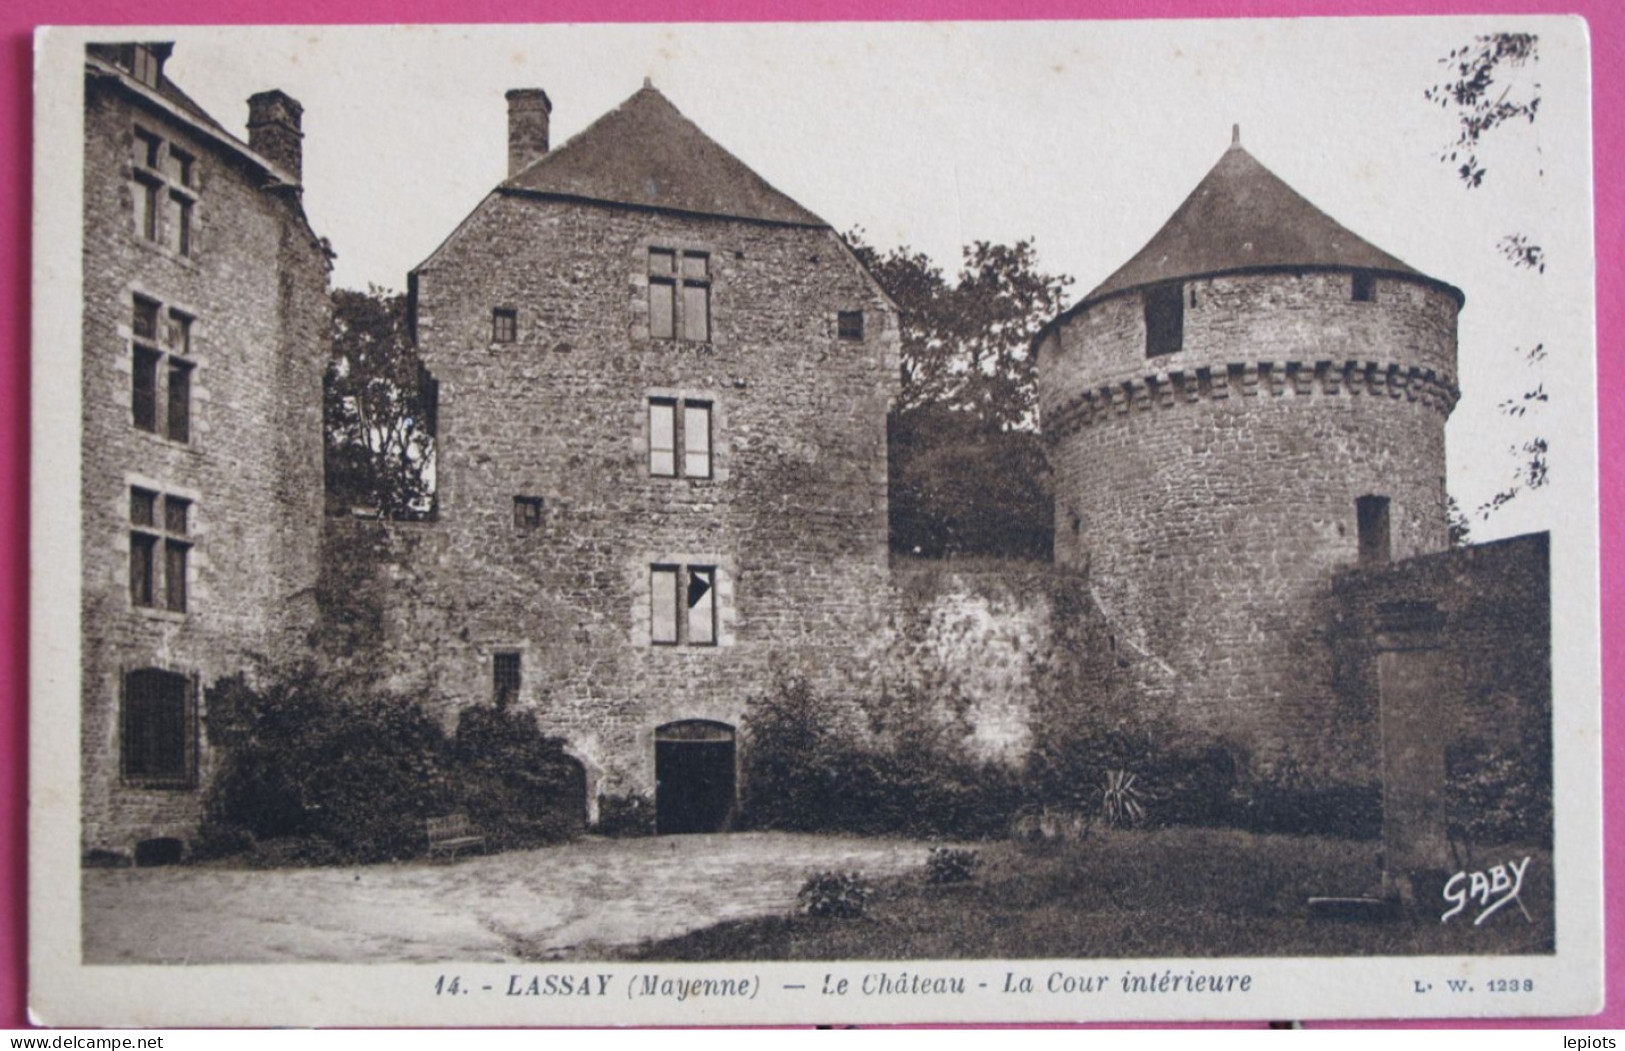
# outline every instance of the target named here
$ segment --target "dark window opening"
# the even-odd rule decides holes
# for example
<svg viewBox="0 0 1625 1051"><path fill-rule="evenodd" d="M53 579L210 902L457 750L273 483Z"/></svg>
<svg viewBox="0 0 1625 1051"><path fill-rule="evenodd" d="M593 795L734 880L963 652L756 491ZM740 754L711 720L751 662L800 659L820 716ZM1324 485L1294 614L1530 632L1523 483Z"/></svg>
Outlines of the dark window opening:
<svg viewBox="0 0 1625 1051"><path fill-rule="evenodd" d="M146 534L132 533L131 538L130 578L131 602L136 607L152 607L154 603L154 589L155 569L154 560L157 538Z"/></svg>
<svg viewBox="0 0 1625 1051"><path fill-rule="evenodd" d="M522 660L520 652L498 652L493 655L493 695L495 703L499 706L506 706L518 699L522 680Z"/></svg>
<svg viewBox="0 0 1625 1051"><path fill-rule="evenodd" d="M137 296L133 298L132 321L132 332L136 338L156 342L159 338L160 304L155 301L142 296Z"/></svg>
<svg viewBox="0 0 1625 1051"><path fill-rule="evenodd" d="M1189 292L1189 306L1193 308L1198 307L1198 295L1197 290L1193 285Z"/></svg>
<svg viewBox="0 0 1625 1051"><path fill-rule="evenodd" d="M138 212L138 226L144 239L150 241L159 241L161 228L160 217L161 188L158 182L143 175L137 175L138 185L136 193L136 200Z"/></svg>
<svg viewBox="0 0 1625 1051"><path fill-rule="evenodd" d="M861 341L864 337L864 315L862 311L839 311L837 317L837 333L839 339Z"/></svg>
<svg viewBox="0 0 1625 1051"><path fill-rule="evenodd" d="M176 214L175 241L175 249L180 255L187 256L191 255L192 239L192 219L193 203L186 195L173 191L170 195Z"/></svg>
<svg viewBox="0 0 1625 1051"><path fill-rule="evenodd" d="M1150 357L1174 353L1182 349L1183 327L1183 300L1180 287L1170 286L1148 291L1145 295L1146 354Z"/></svg>
<svg viewBox="0 0 1625 1051"><path fill-rule="evenodd" d="M182 613L186 611L187 595L187 564L190 545L182 541L165 540L165 578L166 608L172 612Z"/></svg>
<svg viewBox="0 0 1625 1051"><path fill-rule="evenodd" d="M157 432L157 411L158 365L162 355L151 349L138 345L134 349L132 392L132 409L134 425L139 429L151 432Z"/></svg>
<svg viewBox="0 0 1625 1051"><path fill-rule="evenodd" d="M511 343L517 340L517 310L507 308L494 308L492 314L492 341L500 343Z"/></svg>
<svg viewBox="0 0 1625 1051"><path fill-rule="evenodd" d="M180 864L184 854L184 846L181 840L173 837L158 837L139 841L135 846L134 862L137 867L165 866Z"/></svg>
<svg viewBox="0 0 1625 1051"><path fill-rule="evenodd" d="M121 722L121 758L124 780L147 787L190 787L195 783L196 733L191 684L183 675L151 668L128 672L124 679L123 716Z"/></svg>
<svg viewBox="0 0 1625 1051"><path fill-rule="evenodd" d="M542 513L544 502L542 497L517 495L514 498L514 524L516 528L530 530L538 528L541 523Z"/></svg>
<svg viewBox="0 0 1625 1051"><path fill-rule="evenodd" d="M190 394L192 365L172 358L168 367L167 416L167 436L174 441L185 443L190 441Z"/></svg>
<svg viewBox="0 0 1625 1051"><path fill-rule="evenodd" d="M1375 275L1369 272L1357 271L1352 275L1352 301L1370 302L1375 300Z"/></svg>
<svg viewBox="0 0 1625 1051"><path fill-rule="evenodd" d="M1358 543L1359 547L1358 561L1360 565L1383 565L1391 561L1390 536L1389 497L1367 495L1357 498Z"/></svg>
<svg viewBox="0 0 1625 1051"><path fill-rule="evenodd" d="M156 134L138 128L134 130L133 149L133 160L136 165L156 170L160 165L163 140Z"/></svg>

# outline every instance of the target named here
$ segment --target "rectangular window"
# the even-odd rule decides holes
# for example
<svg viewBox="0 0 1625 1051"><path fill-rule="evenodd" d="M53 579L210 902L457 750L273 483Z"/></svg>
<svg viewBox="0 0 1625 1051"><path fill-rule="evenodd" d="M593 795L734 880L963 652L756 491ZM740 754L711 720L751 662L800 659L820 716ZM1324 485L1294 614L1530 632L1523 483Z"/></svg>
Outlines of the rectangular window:
<svg viewBox="0 0 1625 1051"><path fill-rule="evenodd" d="M683 438L684 473L691 478L711 478L711 407L709 403L688 401L683 404L684 427Z"/></svg>
<svg viewBox="0 0 1625 1051"><path fill-rule="evenodd" d="M134 424L139 429L151 432L157 432L158 365L163 356L156 351L138 344L133 351L132 409Z"/></svg>
<svg viewBox="0 0 1625 1051"><path fill-rule="evenodd" d="M711 402L654 397L649 399L649 462L651 475L661 477L677 477L680 463L683 476L691 478L711 478L712 472Z"/></svg>
<svg viewBox="0 0 1625 1051"><path fill-rule="evenodd" d="M685 340L693 342L710 342L710 316L709 255L701 252L684 252L682 263L683 297L683 331Z"/></svg>
<svg viewBox="0 0 1625 1051"><path fill-rule="evenodd" d="M137 43L134 48L132 64L132 72L137 80L148 87L157 88L161 66L156 55L146 46Z"/></svg>
<svg viewBox="0 0 1625 1051"><path fill-rule="evenodd" d="M130 585L132 606L147 608L157 607L161 595L163 607L173 612L184 613L187 607L187 569L192 545L189 541L191 500L134 486L130 489Z"/></svg>
<svg viewBox="0 0 1625 1051"><path fill-rule="evenodd" d="M510 651L493 654L493 699L498 706L505 706L518 700L522 679L522 662L520 653Z"/></svg>
<svg viewBox="0 0 1625 1051"><path fill-rule="evenodd" d="M123 679L123 709L121 721L121 765L124 779L148 787L189 787L195 780L195 725L192 684L183 676L158 669L146 668L128 672Z"/></svg>
<svg viewBox="0 0 1625 1051"><path fill-rule="evenodd" d="M1356 499L1359 550L1358 559L1360 565L1386 565L1391 561L1389 511L1389 497L1366 495Z"/></svg>
<svg viewBox="0 0 1625 1051"><path fill-rule="evenodd" d="M160 305L155 301L136 295L133 300L132 319L132 332L136 338L156 342L159 338Z"/></svg>
<svg viewBox="0 0 1625 1051"><path fill-rule="evenodd" d="M1352 276L1352 301L1367 302L1375 301L1375 275L1366 271L1355 271Z"/></svg>
<svg viewBox="0 0 1625 1051"><path fill-rule="evenodd" d="M514 499L514 524L516 528L527 530L534 530L540 526L543 506L543 497L516 495Z"/></svg>
<svg viewBox="0 0 1625 1051"><path fill-rule="evenodd" d="M136 127L133 138L133 161L135 165L156 171L160 168L163 140L158 135Z"/></svg>
<svg viewBox="0 0 1625 1051"><path fill-rule="evenodd" d="M1144 310L1146 337L1146 353L1148 358L1177 352L1182 348L1183 325L1183 300L1181 288L1176 285L1150 290L1145 293Z"/></svg>
<svg viewBox="0 0 1625 1051"><path fill-rule="evenodd" d="M509 308L494 308L492 314L492 341L500 343L511 343L517 341L517 310Z"/></svg>
<svg viewBox="0 0 1625 1051"><path fill-rule="evenodd" d="M165 541L165 584L166 608L172 612L185 612L187 603L187 564L190 545L184 542L171 539Z"/></svg>
<svg viewBox="0 0 1625 1051"><path fill-rule="evenodd" d="M648 269L650 337L654 339L682 339L689 342L710 342L710 302L709 253L686 250L680 254L673 249L650 248Z"/></svg>
<svg viewBox="0 0 1625 1051"><path fill-rule="evenodd" d="M686 592L687 600L687 641L690 645L705 646L716 645L715 602L715 567L689 566Z"/></svg>
<svg viewBox="0 0 1625 1051"><path fill-rule="evenodd" d="M656 644L674 645L679 642L678 629L678 596L679 566L656 565L650 568L650 640Z"/></svg>
<svg viewBox="0 0 1625 1051"><path fill-rule="evenodd" d="M136 428L154 433L162 433L171 440L184 443L190 441L190 407L193 364L182 357L191 353L192 317L178 310L165 310L155 301L138 295L133 298L132 319L132 417Z"/></svg>
<svg viewBox="0 0 1625 1051"><path fill-rule="evenodd" d="M135 201L137 212L137 225L142 237L149 241L157 241L160 236L161 227L160 218L161 186L157 181L138 175L135 191Z"/></svg>
<svg viewBox="0 0 1625 1051"><path fill-rule="evenodd" d="M155 557L157 538L148 534L131 533L130 584L132 605L139 607L152 607L154 603Z"/></svg>
<svg viewBox="0 0 1625 1051"><path fill-rule="evenodd" d="M177 148L172 145L169 150L169 160L168 173L171 179L180 185L190 187L193 183L194 160L191 155Z"/></svg>
<svg viewBox="0 0 1625 1051"><path fill-rule="evenodd" d="M191 255L192 227L192 214L193 204L190 198L182 193L171 192L170 196L176 219L174 231L175 242L173 246L179 255L187 256Z"/></svg>
<svg viewBox="0 0 1625 1051"><path fill-rule="evenodd" d="M677 404L673 399L651 398L649 402L649 442L651 475L666 477L675 477L677 473L676 425L675 420Z"/></svg>
<svg viewBox="0 0 1625 1051"><path fill-rule="evenodd" d="M846 340L861 341L864 337L864 315L862 311L839 311L837 318L837 333L839 339Z"/></svg>
<svg viewBox="0 0 1625 1051"><path fill-rule="evenodd" d="M190 442L190 410L191 364L171 357L168 372L168 402L167 435L171 440L183 443Z"/></svg>

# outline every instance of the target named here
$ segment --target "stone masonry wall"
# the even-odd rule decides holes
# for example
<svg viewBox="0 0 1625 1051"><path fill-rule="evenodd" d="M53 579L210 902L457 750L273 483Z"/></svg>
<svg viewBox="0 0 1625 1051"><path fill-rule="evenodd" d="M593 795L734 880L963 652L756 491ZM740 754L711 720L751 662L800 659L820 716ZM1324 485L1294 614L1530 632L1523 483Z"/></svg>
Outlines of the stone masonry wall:
<svg viewBox="0 0 1625 1051"><path fill-rule="evenodd" d="M1544 757L1530 756L1531 769L1542 759L1549 765L1552 703L1549 533L1537 533L1418 557L1386 567L1347 570L1337 576L1334 591L1334 620L1330 639L1335 653L1336 687L1366 724L1374 728L1379 708L1377 658L1385 648L1425 646L1451 665L1451 696L1437 698L1436 710L1465 715L1448 737L1518 750L1532 747L1547 750Z"/></svg>
<svg viewBox="0 0 1625 1051"><path fill-rule="evenodd" d="M1391 557L1401 560L1445 547L1444 424L1454 400L1454 299L1424 284L1379 279L1375 303L1350 302L1347 273L1244 275L1195 281L1197 306L1186 306L1183 350L1147 360L1141 296L1116 296L1080 312L1047 338L1041 352L1042 417L1056 480L1056 564L1087 572L1105 614L1130 648L1167 674L1154 687L1190 727L1226 740L1262 767L1290 757L1325 780L1370 783L1376 775L1376 755L1345 728L1355 711L1335 691L1326 636L1332 575L1359 557L1356 498L1373 494L1390 499Z"/></svg>
<svg viewBox="0 0 1625 1051"><path fill-rule="evenodd" d="M857 691L863 652L882 646L887 539L885 417L897 380L897 316L830 230L697 218L499 193L488 198L413 277L420 351L439 382L438 520L416 528L388 530L411 562L399 581L421 609L383 614L430 634L396 640L381 657L388 682L420 685L444 713L493 697L493 655L518 652L523 673L518 703L535 710L545 731L564 737L589 773L589 795L653 791L654 730L667 722L701 718L738 726L748 701L792 672L836 693ZM648 313L649 248L708 252L712 338L707 342L650 339ZM650 566L657 563L717 567L718 644L668 646L649 643ZM647 425L650 397L703 399L712 405L712 478L651 477ZM543 500L539 522L528 529L515 521L516 495ZM493 342L493 309L515 311L517 339ZM864 311L863 338L839 338L837 313Z"/></svg>
<svg viewBox="0 0 1625 1051"><path fill-rule="evenodd" d="M212 764L204 688L223 676L285 662L303 647L312 622L321 530L321 379L325 350L327 260L290 193L278 197L261 189L262 173L185 122L137 99L131 89L94 78L87 82L85 170L82 517L83 840L86 848L127 852L135 841L158 836L193 837ZM193 683L198 709L199 785L189 789L144 789L121 782L119 717L123 674L148 666L180 674ZM186 443L136 428L133 421L133 297L139 294L191 316L191 434ZM186 612L135 607L130 596L131 485L190 500ZM179 252L172 211L150 241L139 226L133 153L137 126L193 156L196 195L190 253ZM159 426L162 432L165 406L160 379Z"/></svg>

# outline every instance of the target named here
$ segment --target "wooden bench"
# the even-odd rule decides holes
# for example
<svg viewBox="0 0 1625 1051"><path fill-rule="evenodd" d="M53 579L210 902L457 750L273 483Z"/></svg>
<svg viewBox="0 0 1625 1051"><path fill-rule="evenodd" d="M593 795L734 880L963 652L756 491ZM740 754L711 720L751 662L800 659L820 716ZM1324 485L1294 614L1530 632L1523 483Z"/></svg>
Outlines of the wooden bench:
<svg viewBox="0 0 1625 1051"><path fill-rule="evenodd" d="M466 813L459 812L440 817L428 817L425 822L429 857L441 852L453 856L464 848L477 846L484 852L485 837L474 829Z"/></svg>

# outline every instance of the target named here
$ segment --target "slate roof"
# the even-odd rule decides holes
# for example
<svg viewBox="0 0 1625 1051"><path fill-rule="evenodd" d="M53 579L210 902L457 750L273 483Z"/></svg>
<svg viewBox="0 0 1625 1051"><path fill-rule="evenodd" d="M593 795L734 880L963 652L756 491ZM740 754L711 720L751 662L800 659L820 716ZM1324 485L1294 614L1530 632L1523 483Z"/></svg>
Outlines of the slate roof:
<svg viewBox="0 0 1625 1051"><path fill-rule="evenodd" d="M1237 271L1277 269L1364 269L1411 277L1446 288L1461 301L1460 291L1420 273L1397 258L1377 248L1336 222L1257 161L1235 141L1145 247L1079 302L1080 307L1130 289L1163 282Z"/></svg>
<svg viewBox="0 0 1625 1051"><path fill-rule="evenodd" d="M828 224L774 188L680 113L666 97L647 83L638 92L565 143L502 184L501 190L528 192L687 213L825 228Z"/></svg>

